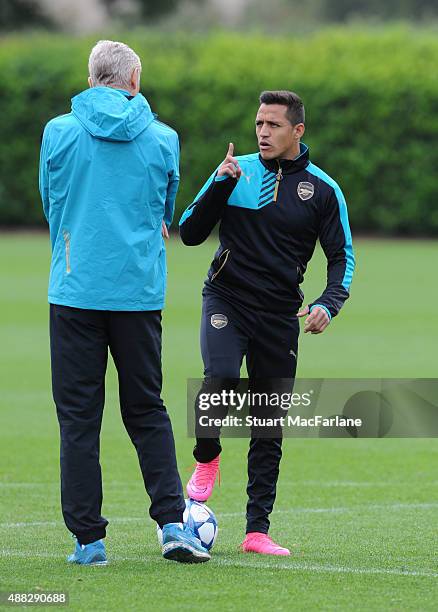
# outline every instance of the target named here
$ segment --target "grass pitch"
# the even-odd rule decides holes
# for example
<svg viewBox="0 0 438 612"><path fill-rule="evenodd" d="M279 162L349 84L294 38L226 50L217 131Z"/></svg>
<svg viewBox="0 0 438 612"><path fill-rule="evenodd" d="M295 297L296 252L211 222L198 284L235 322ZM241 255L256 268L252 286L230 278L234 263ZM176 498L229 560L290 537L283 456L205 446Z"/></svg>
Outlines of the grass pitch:
<svg viewBox="0 0 438 612"><path fill-rule="evenodd" d="M162 560L135 456L119 415L115 370L109 368L101 451L104 482L104 514L110 521L106 546L111 562L107 567L83 568L66 566L64 559L74 546L62 522L59 505L58 430L50 389L46 292L50 245L45 235L0 235L0 417L0 591L67 590L72 610L268 610L436 610L438 596L437 530L438 520L438 445L436 440L286 440L271 534L294 552L292 557L279 559L240 554L238 547L244 533L247 440L224 440L222 483L209 502L218 516L220 532L211 563L188 567ZM350 301L322 336L301 335L299 375L311 377L437 377L438 286L435 282L438 246L432 242L360 241L355 241L358 264ZM191 441L186 436L185 378L202 376L198 336L201 284L215 247L214 240L198 248L185 248L174 238L169 243L169 293L164 319L164 397L174 424L180 470L184 483L192 470ZM309 302L319 295L325 280L324 259L318 251L307 275L304 290Z"/></svg>

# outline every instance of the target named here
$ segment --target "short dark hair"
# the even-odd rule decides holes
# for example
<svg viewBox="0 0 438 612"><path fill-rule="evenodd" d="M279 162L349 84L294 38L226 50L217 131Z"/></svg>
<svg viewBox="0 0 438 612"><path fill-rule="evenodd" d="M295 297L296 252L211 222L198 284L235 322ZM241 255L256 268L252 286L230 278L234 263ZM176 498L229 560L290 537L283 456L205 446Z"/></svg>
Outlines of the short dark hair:
<svg viewBox="0 0 438 612"><path fill-rule="evenodd" d="M305 123L305 112L304 105L300 97L294 92L283 90L279 90L275 91L264 91L261 93L259 98L260 104L277 104L287 106L286 116L292 125L295 125L299 123Z"/></svg>

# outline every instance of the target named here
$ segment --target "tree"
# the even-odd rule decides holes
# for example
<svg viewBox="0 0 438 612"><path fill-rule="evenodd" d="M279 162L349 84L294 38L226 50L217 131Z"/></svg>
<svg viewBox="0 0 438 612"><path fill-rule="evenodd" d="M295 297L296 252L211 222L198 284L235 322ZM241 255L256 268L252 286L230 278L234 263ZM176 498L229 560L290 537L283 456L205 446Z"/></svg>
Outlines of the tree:
<svg viewBox="0 0 438 612"><path fill-rule="evenodd" d="M438 16L438 5L436 0L386 0L383 2L380 0L324 0L323 13L326 20L331 21L347 21L354 17L375 17L382 18L386 20L408 19L417 20L431 15Z"/></svg>
<svg viewBox="0 0 438 612"><path fill-rule="evenodd" d="M175 9L181 1L179 0L135 0L134 4L137 4L142 17L147 18L155 18L168 13ZM107 6L111 14L117 14L120 4L120 0L104 0L105 5Z"/></svg>
<svg viewBox="0 0 438 612"><path fill-rule="evenodd" d="M32 0L1 0L0 5L0 30L13 30L31 26L42 25L47 26L51 25L51 21L41 10L40 6Z"/></svg>
<svg viewBox="0 0 438 612"><path fill-rule="evenodd" d="M61 3L56 0L0 0L0 31L15 30L34 26L57 27L81 31L87 29L84 25L84 12L81 5L76 2L68 6L69 10L65 10L65 0ZM126 22L142 20L151 20L170 13L177 8L181 0L131 0L124 2L124 0L89 0L85 15L88 13L103 24L107 22L108 18L116 18ZM94 22L90 16L90 22Z"/></svg>

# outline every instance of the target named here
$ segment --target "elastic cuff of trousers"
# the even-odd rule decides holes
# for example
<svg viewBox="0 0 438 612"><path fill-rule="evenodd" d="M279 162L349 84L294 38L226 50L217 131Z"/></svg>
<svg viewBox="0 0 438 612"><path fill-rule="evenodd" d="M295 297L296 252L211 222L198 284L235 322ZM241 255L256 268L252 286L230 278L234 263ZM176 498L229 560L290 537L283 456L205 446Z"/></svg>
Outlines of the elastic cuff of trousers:
<svg viewBox="0 0 438 612"><path fill-rule="evenodd" d="M183 523L183 511L177 511L173 512L166 513L161 515L155 519L161 529L162 529L165 524L172 523Z"/></svg>
<svg viewBox="0 0 438 612"><path fill-rule="evenodd" d="M269 523L267 526L264 522L263 524L259 523L255 523L247 522L246 533L247 534L251 532L257 532L265 534L267 534L269 530Z"/></svg>
<svg viewBox="0 0 438 612"><path fill-rule="evenodd" d="M222 449L220 448L219 453L216 448L215 450L210 452L210 453L203 452L199 452L196 446L193 452L193 455L196 461L200 463L208 463L217 458L220 454Z"/></svg>
<svg viewBox="0 0 438 612"><path fill-rule="evenodd" d="M89 532L78 534L79 533L73 534L76 536L77 540L80 545L86 545L97 541L106 537L106 532L105 528L100 530L96 530Z"/></svg>

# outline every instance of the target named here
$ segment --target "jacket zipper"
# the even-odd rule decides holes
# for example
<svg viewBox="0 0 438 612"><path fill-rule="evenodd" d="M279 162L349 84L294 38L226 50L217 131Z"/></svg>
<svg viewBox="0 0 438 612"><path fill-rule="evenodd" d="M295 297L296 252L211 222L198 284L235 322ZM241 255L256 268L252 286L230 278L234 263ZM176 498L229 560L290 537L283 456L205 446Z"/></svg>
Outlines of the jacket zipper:
<svg viewBox="0 0 438 612"><path fill-rule="evenodd" d="M217 271L212 275L211 280L212 282L216 278L221 271L225 265L227 261L230 252L229 248L222 253L220 257L222 257L225 253L225 257L222 263Z"/></svg>
<svg viewBox="0 0 438 612"><path fill-rule="evenodd" d="M70 274L71 270L70 263L70 233L65 230L63 230L63 236L65 244L66 269L66 274Z"/></svg>
<svg viewBox="0 0 438 612"><path fill-rule="evenodd" d="M280 181L283 179L282 170L279 160L277 160L279 166L278 171L276 175L276 180L274 192L273 202L277 202L278 193Z"/></svg>

